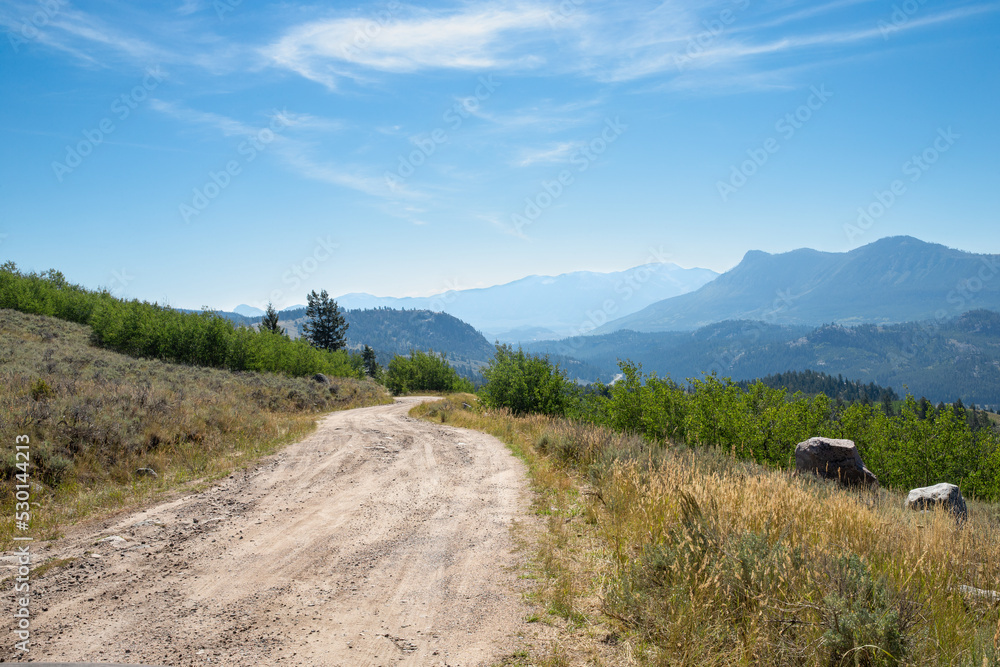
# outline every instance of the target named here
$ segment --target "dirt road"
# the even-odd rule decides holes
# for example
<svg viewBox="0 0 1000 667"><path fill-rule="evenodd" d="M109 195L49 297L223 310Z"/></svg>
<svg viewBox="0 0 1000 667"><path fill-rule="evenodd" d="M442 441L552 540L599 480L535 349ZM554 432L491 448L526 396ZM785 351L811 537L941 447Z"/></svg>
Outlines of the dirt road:
<svg viewBox="0 0 1000 667"><path fill-rule="evenodd" d="M212 489L108 522L74 530L48 550L36 543L35 555L78 559L70 566L53 570L33 583L31 660L111 662L162 665L486 665L515 650L531 632L517 579L518 559L509 530L514 520L526 514L528 499L523 467L498 440L484 434L413 420L406 413L419 399L407 398L392 405L334 413L322 419L316 432L249 471L235 474ZM0 648L4 660L26 659L13 653L13 638Z"/></svg>

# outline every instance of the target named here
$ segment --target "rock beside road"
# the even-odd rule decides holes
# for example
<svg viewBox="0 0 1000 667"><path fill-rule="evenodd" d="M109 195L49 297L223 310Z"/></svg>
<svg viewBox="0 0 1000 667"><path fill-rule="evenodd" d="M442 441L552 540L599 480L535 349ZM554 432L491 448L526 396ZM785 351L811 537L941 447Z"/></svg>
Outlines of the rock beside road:
<svg viewBox="0 0 1000 667"><path fill-rule="evenodd" d="M845 486L878 487L878 479L865 465L854 442L850 440L813 437L797 445L795 452L796 468L800 473L811 472L823 478L835 480Z"/></svg>
<svg viewBox="0 0 1000 667"><path fill-rule="evenodd" d="M909 492L906 503L907 507L916 511L931 509L935 506L942 505L959 519L964 521L968 515L966 503L958 486L948 483L940 483L932 486L913 489Z"/></svg>

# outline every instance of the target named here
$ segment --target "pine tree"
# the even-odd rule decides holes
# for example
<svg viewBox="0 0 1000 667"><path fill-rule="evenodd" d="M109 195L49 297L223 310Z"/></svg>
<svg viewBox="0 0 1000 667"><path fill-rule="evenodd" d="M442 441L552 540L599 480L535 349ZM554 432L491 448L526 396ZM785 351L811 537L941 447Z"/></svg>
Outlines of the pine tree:
<svg viewBox="0 0 1000 667"><path fill-rule="evenodd" d="M268 332L288 337L285 329L279 326L279 316L273 305L269 302L264 316L261 321L259 330Z"/></svg>
<svg viewBox="0 0 1000 667"><path fill-rule="evenodd" d="M303 335L314 347L331 351L335 351L344 348L346 344L345 338L348 325L339 310L336 301L330 298L326 290L322 290L318 295L314 289L308 296L308 305L306 311L308 322L302 326Z"/></svg>
<svg viewBox="0 0 1000 667"><path fill-rule="evenodd" d="M377 363L375 351L369 346L365 345L363 349L362 356L365 372L368 377L374 378L378 376L379 368Z"/></svg>

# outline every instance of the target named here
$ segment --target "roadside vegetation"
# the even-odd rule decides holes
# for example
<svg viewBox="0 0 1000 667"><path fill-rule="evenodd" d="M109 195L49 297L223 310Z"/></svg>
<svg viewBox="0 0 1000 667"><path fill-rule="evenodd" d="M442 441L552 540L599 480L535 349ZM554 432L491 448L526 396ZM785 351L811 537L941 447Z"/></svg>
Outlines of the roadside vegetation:
<svg viewBox="0 0 1000 667"><path fill-rule="evenodd" d="M90 515L136 504L190 484L215 480L309 433L321 412L390 402L385 390L373 381L334 377L325 382L277 374L240 372L135 358L92 346L90 327L44 316L0 309L0 480L4 489L0 511L11 517L15 477L14 438L19 435L30 436L32 497L45 510L33 512L32 534L45 538L56 536L61 526ZM9 548L12 528L10 521L0 523L0 548ZM156 477L136 473L141 467L155 471Z"/></svg>
<svg viewBox="0 0 1000 667"><path fill-rule="evenodd" d="M711 376L685 387L641 373L637 366L622 364L623 378L611 387L584 393L564 382L564 410L547 413L503 404L488 382L477 401L468 394L414 408L414 415L490 433L504 441L527 463L537 492L535 508L547 525L537 544L532 575L540 580L535 597L542 612L531 618L563 629L547 664L754 665L1000 665L1000 601L987 592L1000 589L1000 507L970 500L968 523L960 524L944 511L919 513L903 509L907 488L942 481L962 483L965 496L996 500L996 433L990 428L975 429L951 405L922 418L912 396L891 416L881 406L861 403L839 406L820 395L808 398L754 384L745 388ZM835 484L793 474L790 464L795 443L814 435L855 439L867 464L886 485L875 493L847 491ZM559 369L538 372L546 360L500 350L487 378L540 378L536 387L558 386ZM511 656L506 665L528 664L523 657Z"/></svg>

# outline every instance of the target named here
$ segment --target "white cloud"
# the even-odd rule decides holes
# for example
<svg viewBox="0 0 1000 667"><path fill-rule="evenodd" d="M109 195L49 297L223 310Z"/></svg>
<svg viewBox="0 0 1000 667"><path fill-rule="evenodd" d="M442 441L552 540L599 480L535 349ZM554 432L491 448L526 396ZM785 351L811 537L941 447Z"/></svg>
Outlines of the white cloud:
<svg viewBox="0 0 1000 667"><path fill-rule="evenodd" d="M427 69L483 70L511 67L538 67L545 59L524 49L526 43L535 42L551 29L547 19L550 12L541 6L520 5L512 7L470 7L448 14L397 6L397 12L378 15L374 19L340 18L310 22L293 28L262 52L276 65L290 69L305 77L333 88L341 77L357 78L364 69L384 72L407 73Z"/></svg>

